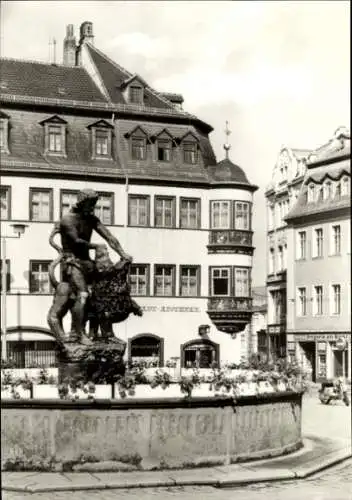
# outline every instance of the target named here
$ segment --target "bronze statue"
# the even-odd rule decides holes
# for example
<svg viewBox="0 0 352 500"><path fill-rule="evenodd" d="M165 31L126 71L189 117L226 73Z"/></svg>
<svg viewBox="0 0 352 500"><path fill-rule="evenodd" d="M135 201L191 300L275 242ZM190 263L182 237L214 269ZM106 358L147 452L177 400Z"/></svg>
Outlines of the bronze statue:
<svg viewBox="0 0 352 500"><path fill-rule="evenodd" d="M49 271L50 280L55 290L53 302L47 317L48 323L59 344L67 342L90 344L91 340L86 336L85 329L86 321L90 320L90 332L96 338L99 325L103 338L114 338L111 324L123 321L131 313L142 315L140 307L131 299L128 278L132 257L125 253L118 241L94 214L94 209L99 196L92 189L84 189L78 195L78 199L76 204L67 215L63 216L60 222L56 224L49 238L49 243L61 254L51 265ZM115 266L109 258L106 245L96 244L90 242L94 229L122 259ZM69 310L72 317L71 331L67 340L63 327L62 320ZM55 277L54 272L55 267L61 263L62 282L58 282ZM53 241L56 234L61 234L62 249ZM89 250L95 250L96 256L95 261L91 260L89 254ZM91 296L88 292L91 287Z"/></svg>

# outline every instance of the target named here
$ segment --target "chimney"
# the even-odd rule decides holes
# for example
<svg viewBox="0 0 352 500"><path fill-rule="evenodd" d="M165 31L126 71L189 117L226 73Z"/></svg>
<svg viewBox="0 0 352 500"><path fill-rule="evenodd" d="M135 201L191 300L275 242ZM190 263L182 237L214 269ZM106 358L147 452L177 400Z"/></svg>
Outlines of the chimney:
<svg viewBox="0 0 352 500"><path fill-rule="evenodd" d="M82 45L83 43L88 42L94 44L93 26L92 22L87 21L83 23L82 22L80 29L80 39L79 44Z"/></svg>
<svg viewBox="0 0 352 500"><path fill-rule="evenodd" d="M76 40L74 34L74 28L72 24L68 24L66 28L66 36L63 43L63 64L67 66L75 66L76 62Z"/></svg>

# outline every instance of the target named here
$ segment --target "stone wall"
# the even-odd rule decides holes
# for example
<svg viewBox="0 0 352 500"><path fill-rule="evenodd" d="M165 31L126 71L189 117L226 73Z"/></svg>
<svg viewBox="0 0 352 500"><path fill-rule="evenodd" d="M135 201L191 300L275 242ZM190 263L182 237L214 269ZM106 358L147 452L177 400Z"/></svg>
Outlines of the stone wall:
<svg viewBox="0 0 352 500"><path fill-rule="evenodd" d="M301 444L301 393L272 393L274 394L242 397L234 403L231 398L206 398L120 401L12 400L2 401L1 426L2 465L21 461L25 465L35 458L39 462L53 461L60 464L67 462L77 463L83 460L98 461L118 461L136 463L141 469L153 467L157 468L228 463L236 461L282 454L297 449Z"/></svg>

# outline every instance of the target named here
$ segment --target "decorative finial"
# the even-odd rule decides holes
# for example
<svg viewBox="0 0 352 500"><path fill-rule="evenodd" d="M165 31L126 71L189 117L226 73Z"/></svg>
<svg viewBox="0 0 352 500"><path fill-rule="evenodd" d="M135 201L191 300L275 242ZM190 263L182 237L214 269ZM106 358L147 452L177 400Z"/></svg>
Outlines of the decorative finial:
<svg viewBox="0 0 352 500"><path fill-rule="evenodd" d="M225 130L226 140L225 144L223 146L225 151L226 159L230 158L229 157L229 150L231 149L231 145L229 143L228 138L231 133L231 132L228 127L228 121L226 121L226 126Z"/></svg>

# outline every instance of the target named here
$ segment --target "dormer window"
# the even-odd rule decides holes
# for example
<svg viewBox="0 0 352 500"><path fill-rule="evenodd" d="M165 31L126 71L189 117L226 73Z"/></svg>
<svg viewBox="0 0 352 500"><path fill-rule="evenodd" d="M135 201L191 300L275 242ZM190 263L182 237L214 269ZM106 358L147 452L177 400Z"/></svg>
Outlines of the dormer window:
<svg viewBox="0 0 352 500"><path fill-rule="evenodd" d="M158 161L170 162L171 160L171 151L172 145L171 140L163 139L158 139L157 143Z"/></svg>
<svg viewBox="0 0 352 500"><path fill-rule="evenodd" d="M341 182L337 182L336 184L335 191L335 197L339 199L341 196Z"/></svg>
<svg viewBox="0 0 352 500"><path fill-rule="evenodd" d="M147 157L147 146L148 134L144 131L142 127L138 126L136 128L126 134L125 133L125 137L130 140L130 144L131 158L134 160L145 160Z"/></svg>
<svg viewBox="0 0 352 500"><path fill-rule="evenodd" d="M332 196L332 185L331 181L327 181L325 184L324 189L324 199L330 199Z"/></svg>
<svg viewBox="0 0 352 500"><path fill-rule="evenodd" d="M50 118L41 122L44 127L45 141L45 154L60 156L66 156L66 130L67 122L56 115Z"/></svg>
<svg viewBox="0 0 352 500"><path fill-rule="evenodd" d="M144 90L141 86L137 85L131 85L129 88L129 102L135 104L142 104L143 102L143 90Z"/></svg>
<svg viewBox="0 0 352 500"><path fill-rule="evenodd" d="M9 153L8 142L9 119L9 116L4 113L0 112L0 152L3 153Z"/></svg>
<svg viewBox="0 0 352 500"><path fill-rule="evenodd" d="M97 122L88 126L91 131L92 155L92 159L111 159L112 155L112 134L113 126L109 123L104 120L101 120Z"/></svg>
<svg viewBox="0 0 352 500"><path fill-rule="evenodd" d="M345 176L342 180L342 182L341 195L344 196L349 195L350 191L350 181L349 177Z"/></svg>
<svg viewBox="0 0 352 500"><path fill-rule="evenodd" d="M198 140L196 136L191 132L186 133L180 140L183 150L183 159L184 163L189 164L196 164L198 160Z"/></svg>
<svg viewBox="0 0 352 500"><path fill-rule="evenodd" d="M308 189L308 202L310 203L315 202L315 185L312 183L310 183Z"/></svg>

